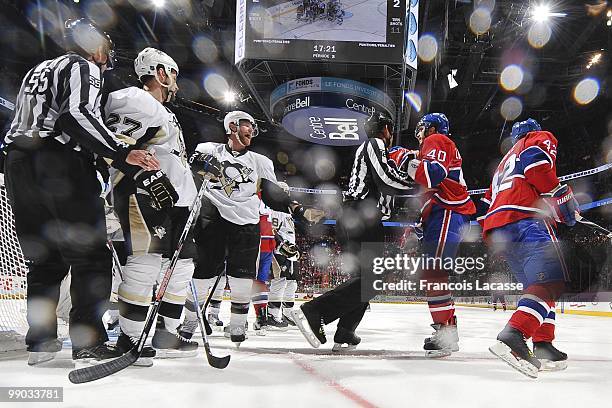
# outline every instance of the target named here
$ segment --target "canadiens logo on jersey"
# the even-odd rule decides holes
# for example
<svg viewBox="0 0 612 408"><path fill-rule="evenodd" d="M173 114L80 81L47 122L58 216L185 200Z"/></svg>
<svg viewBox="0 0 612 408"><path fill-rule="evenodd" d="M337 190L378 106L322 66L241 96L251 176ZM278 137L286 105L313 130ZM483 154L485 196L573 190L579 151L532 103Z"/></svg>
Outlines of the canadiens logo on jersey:
<svg viewBox="0 0 612 408"><path fill-rule="evenodd" d="M249 177L253 172L253 170L239 163L232 163L228 161L222 161L223 170L222 168L223 177L217 181L218 185L211 186L214 189L218 189L223 190L228 197L231 197L232 193L236 191L240 191L240 185L252 183L256 182Z"/></svg>

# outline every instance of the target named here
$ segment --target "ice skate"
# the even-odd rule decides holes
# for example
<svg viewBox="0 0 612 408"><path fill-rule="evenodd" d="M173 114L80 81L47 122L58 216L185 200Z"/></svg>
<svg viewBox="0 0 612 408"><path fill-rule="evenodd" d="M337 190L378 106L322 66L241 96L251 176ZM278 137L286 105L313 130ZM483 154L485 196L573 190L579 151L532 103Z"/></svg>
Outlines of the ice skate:
<svg viewBox="0 0 612 408"><path fill-rule="evenodd" d="M267 333L268 326L267 325L267 318L265 310L262 310L260 314L257 316L255 321L253 324L253 331L254 329L256 335L261 336L265 336Z"/></svg>
<svg viewBox="0 0 612 408"><path fill-rule="evenodd" d="M180 336L188 340L192 338L199 325L197 319L188 319L186 316L183 322L178 328L177 331Z"/></svg>
<svg viewBox="0 0 612 408"><path fill-rule="evenodd" d="M287 331L288 329L289 323L282 319L280 320L277 319L272 315L268 313L267 318L267 326L269 330L274 331Z"/></svg>
<svg viewBox="0 0 612 408"><path fill-rule="evenodd" d="M172 333L164 328L159 328L158 326L152 339L152 345L156 350L157 354L156 355L157 358L183 358L196 356L197 352L198 344L197 342L188 340L177 333Z"/></svg>
<svg viewBox="0 0 612 408"><path fill-rule="evenodd" d="M527 376L533 378L537 378L541 363L534 355L534 353L530 350L522 333L508 325L497 336L497 343L490 347L489 351L518 371Z"/></svg>
<svg viewBox="0 0 612 408"><path fill-rule="evenodd" d="M459 341L457 326L457 318L453 316L451 324L446 324L435 323L430 325L435 331L432 336L425 339L424 344L425 355L428 357L433 358L445 357L450 355L454 352L460 351L459 350L458 340Z"/></svg>
<svg viewBox="0 0 612 408"><path fill-rule="evenodd" d="M121 332L119 337L116 342L115 347L123 354L128 352L137 344L138 340L137 338L128 336L126 333ZM148 346L144 346L141 353L140 358L132 365L136 366L149 367L153 365L152 359L156 354L156 350Z"/></svg>
<svg viewBox="0 0 612 408"><path fill-rule="evenodd" d="M304 305L292 311L293 320L297 325L303 335L312 347L317 348L326 343L326 338L321 315L314 311L310 311L306 305Z"/></svg>
<svg viewBox="0 0 612 408"><path fill-rule="evenodd" d="M72 349L72 358L76 365L83 363L84 364L97 364L105 360L112 359L122 356L122 352L114 346L106 343L78 350Z"/></svg>
<svg viewBox="0 0 612 408"><path fill-rule="evenodd" d="M533 342L535 357L541 362L540 371L560 371L567 368L567 354L559 350L550 342Z"/></svg>
<svg viewBox="0 0 612 408"><path fill-rule="evenodd" d="M213 330L218 331L223 331L224 323L224 322L220 320L218 314L216 313L210 313L207 318L208 322Z"/></svg>
<svg viewBox="0 0 612 408"><path fill-rule="evenodd" d="M223 328L224 337L227 338L231 338L230 331L230 325L228 325ZM248 322L245 322L244 326L245 338L246 339L248 339L249 338L248 333Z"/></svg>
<svg viewBox="0 0 612 408"><path fill-rule="evenodd" d="M332 348L332 352L345 352L355 350L357 346L361 341L361 338L354 333L347 330L339 326L334 336L334 345Z"/></svg>
<svg viewBox="0 0 612 408"><path fill-rule="evenodd" d="M55 339L56 340L51 340L38 345L32 348L28 347L28 365L31 366L41 365L49 361L53 360L56 356L57 352L61 351L62 344L59 340Z"/></svg>
<svg viewBox="0 0 612 408"><path fill-rule="evenodd" d="M246 333L246 326L232 326L230 322L230 324L224 328L224 336L229 338L235 345L238 349L240 347L241 343L245 341L248 337Z"/></svg>
<svg viewBox="0 0 612 408"><path fill-rule="evenodd" d="M283 309L282 314L282 320L288 324L288 326L292 326L295 327L296 325L295 320L294 322L292 314L293 310L294 309L287 309L289 310Z"/></svg>

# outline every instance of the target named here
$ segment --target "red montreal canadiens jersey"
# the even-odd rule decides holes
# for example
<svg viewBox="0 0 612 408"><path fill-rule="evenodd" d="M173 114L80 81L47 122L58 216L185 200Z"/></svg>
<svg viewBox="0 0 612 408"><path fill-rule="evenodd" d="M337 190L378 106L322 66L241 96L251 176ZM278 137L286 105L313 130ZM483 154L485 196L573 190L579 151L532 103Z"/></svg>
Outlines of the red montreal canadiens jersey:
<svg viewBox="0 0 612 408"><path fill-rule="evenodd" d="M479 217L479 221L483 226L483 236L493 229L524 219L547 213L538 207L541 194L549 192L555 188L559 183L556 172L557 139L548 131L535 131L529 133L512 147L500 162L493 177L492 183L482 200L490 206L485 216Z"/></svg>
<svg viewBox="0 0 612 408"><path fill-rule="evenodd" d="M260 208L260 223L259 221L261 239L260 244L260 252L273 252L276 246L276 242L273 230L272 224L269 218L270 216L270 210L266 208Z"/></svg>
<svg viewBox="0 0 612 408"><path fill-rule="evenodd" d="M425 194L426 200L422 209L422 220L426 220L433 204L443 207L464 215L470 215L476 212L475 206L467 192L466 184L463 177L461 156L454 142L446 136L441 134L433 134L425 138L421 147L419 155L421 161L415 173L415 182L431 190Z"/></svg>

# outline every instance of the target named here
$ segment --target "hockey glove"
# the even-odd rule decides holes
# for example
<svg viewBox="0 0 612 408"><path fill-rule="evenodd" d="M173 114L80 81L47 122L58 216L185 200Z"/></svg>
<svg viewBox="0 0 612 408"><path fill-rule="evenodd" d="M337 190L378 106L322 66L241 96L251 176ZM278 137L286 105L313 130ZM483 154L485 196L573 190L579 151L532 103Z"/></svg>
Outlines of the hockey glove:
<svg viewBox="0 0 612 408"><path fill-rule="evenodd" d="M166 175L163 171L159 170L157 171L143 171L138 173L134 179L137 187L147 192L151 201L150 203L151 207L158 211L165 208L172 208L178 200L179 196Z"/></svg>
<svg viewBox="0 0 612 408"><path fill-rule="evenodd" d="M292 210L292 214L307 224L312 225L318 223L325 215L325 211L311 207L306 207L298 203L293 203L297 205L295 205Z"/></svg>
<svg viewBox="0 0 612 408"><path fill-rule="evenodd" d="M553 217L557 222L563 223L569 226L574 226L576 223L576 212L579 212L579 205L571 189L568 185L563 185L559 184L555 189L545 195L545 201L551 209Z"/></svg>
<svg viewBox="0 0 612 408"><path fill-rule="evenodd" d="M299 250L296 244L293 244L288 241L283 241L278 248L278 253L283 256L291 260L295 261L299 260L300 254Z"/></svg>
<svg viewBox="0 0 612 408"><path fill-rule="evenodd" d="M388 154L389 160L399 171L406 172L408 164L411 159L417 159L419 151L415 150L410 150L399 146L395 146L389 149Z"/></svg>
<svg viewBox="0 0 612 408"><path fill-rule="evenodd" d="M192 169L193 170L204 177L208 175L212 175L213 177L218 179L222 177L222 166L218 159L213 155L209 153L202 153L195 151L189 159L189 163Z"/></svg>
<svg viewBox="0 0 612 408"><path fill-rule="evenodd" d="M409 176L410 177L414 180L416 176L416 172L421 162L419 159L413 159L408 162L406 171Z"/></svg>

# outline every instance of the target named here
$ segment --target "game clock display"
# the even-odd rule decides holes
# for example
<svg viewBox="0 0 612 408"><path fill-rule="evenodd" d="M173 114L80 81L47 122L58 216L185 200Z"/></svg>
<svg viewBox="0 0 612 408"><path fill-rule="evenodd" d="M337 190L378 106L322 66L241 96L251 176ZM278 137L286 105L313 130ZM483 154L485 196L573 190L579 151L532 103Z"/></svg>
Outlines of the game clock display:
<svg viewBox="0 0 612 408"><path fill-rule="evenodd" d="M236 47L236 63L244 58L254 59L371 63L401 64L404 51L405 36L406 0L376 0L372 1L354 0L238 0Z"/></svg>

